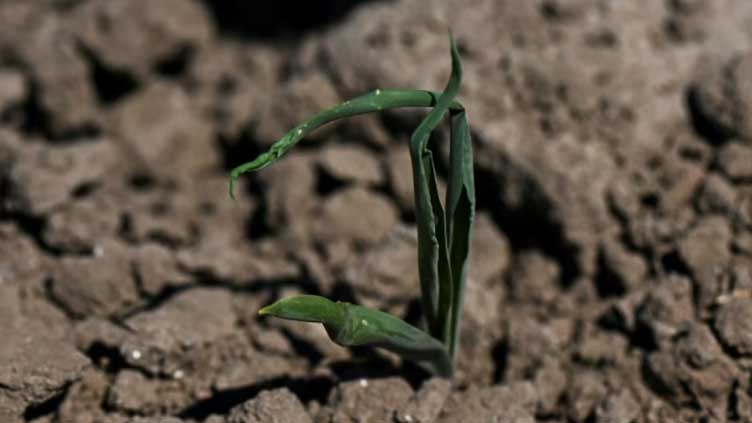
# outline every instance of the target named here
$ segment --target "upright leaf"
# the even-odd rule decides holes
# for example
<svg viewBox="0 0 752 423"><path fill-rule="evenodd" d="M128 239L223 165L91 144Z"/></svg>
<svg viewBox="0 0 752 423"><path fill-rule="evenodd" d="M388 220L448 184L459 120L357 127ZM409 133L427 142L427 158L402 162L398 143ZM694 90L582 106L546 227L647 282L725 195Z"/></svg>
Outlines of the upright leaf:
<svg viewBox="0 0 752 423"><path fill-rule="evenodd" d="M410 142L410 149L412 165L418 236L418 248L419 270L421 285L423 310L432 334L445 340L449 325L448 312L451 308L452 294L451 273L449 269L445 224L443 211L435 193L435 181L431 153L427 146L430 135L449 109L458 93L461 80L462 69L454 38L450 34L450 41L452 57L452 73L445 89L439 97L435 106L424 119L412 135Z"/></svg>
<svg viewBox="0 0 752 423"><path fill-rule="evenodd" d="M459 327L465 290L475 209L475 198L472 145L469 127L465 111L457 111L451 113L451 124L450 169L446 203L450 237L450 266L452 271L453 291L453 304L451 316L451 333L448 345L451 357L455 356L459 333Z"/></svg>

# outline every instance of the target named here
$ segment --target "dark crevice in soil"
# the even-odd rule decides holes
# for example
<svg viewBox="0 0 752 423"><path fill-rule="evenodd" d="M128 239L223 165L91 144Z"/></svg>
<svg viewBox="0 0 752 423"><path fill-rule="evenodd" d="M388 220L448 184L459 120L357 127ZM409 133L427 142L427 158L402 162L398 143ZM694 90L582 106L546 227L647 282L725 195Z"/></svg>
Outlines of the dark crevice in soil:
<svg viewBox="0 0 752 423"><path fill-rule="evenodd" d="M101 183L99 182L84 182L75 187L71 192L71 196L74 200L88 197L96 191L100 187Z"/></svg>
<svg viewBox="0 0 752 423"><path fill-rule="evenodd" d="M407 381L415 391L419 390L427 380L434 376L433 375L413 362L405 360L402 363L402 367L397 375L401 377Z"/></svg>
<svg viewBox="0 0 752 423"><path fill-rule="evenodd" d="M403 320L419 328L425 328L424 316L420 302L420 298L414 298L408 303L405 314Z"/></svg>
<svg viewBox="0 0 752 423"><path fill-rule="evenodd" d="M125 71L113 68L101 62L94 52L83 46L78 46L82 56L87 62L89 67L93 85L98 98L101 103L105 105L111 105L124 98L135 91L140 87L136 77Z"/></svg>
<svg viewBox="0 0 752 423"><path fill-rule="evenodd" d="M65 386L63 390L58 394L41 403L29 405L25 410L23 415L24 421L31 422L44 417L49 416L56 412L59 408L66 396L69 388L69 386Z"/></svg>
<svg viewBox="0 0 752 423"><path fill-rule="evenodd" d="M340 180L333 177L320 166L316 166L316 191L320 196L325 197L331 194L348 186L345 182Z"/></svg>
<svg viewBox="0 0 752 423"><path fill-rule="evenodd" d="M125 212L120 214L119 221L117 231L117 236L121 239L127 242L132 243L134 242L133 235L132 236L133 228L132 218L130 213Z"/></svg>
<svg viewBox="0 0 752 423"><path fill-rule="evenodd" d="M177 250L184 247L188 247L194 245L199 237L198 228L194 227L191 227L189 232L188 241L185 240L180 237L176 237L166 232L158 231L153 231L148 234L145 239L148 242L153 242L161 245L171 250ZM137 243L131 239L132 243Z"/></svg>
<svg viewBox="0 0 752 423"><path fill-rule="evenodd" d="M509 349L508 339L504 338L493 347L492 351L493 361L495 365L493 380L497 383L504 383L505 375L507 369Z"/></svg>
<svg viewBox="0 0 752 423"><path fill-rule="evenodd" d="M238 294L249 293L270 292L271 296L276 298L279 291L288 287L296 287L304 289L308 293L317 293L317 286L305 281L294 279L276 279L272 280L254 279L252 284L240 284L215 278L214 276L206 272L196 271L187 273L193 277L191 279L199 282L186 285L174 286L168 286L155 295L144 297L144 303L131 309L119 316L119 320L124 321L136 315L158 309L177 295L189 290L204 288L222 288Z"/></svg>
<svg viewBox="0 0 752 423"><path fill-rule="evenodd" d="M27 84L29 92L25 102L22 107L22 113L24 120L20 128L24 134L33 135L44 135L48 127L49 115L41 106L40 93L40 89L37 83L30 79Z"/></svg>
<svg viewBox="0 0 752 423"><path fill-rule="evenodd" d="M563 227L545 213L553 208L545 202L544 198L527 198L519 209L510 210L502 206L499 202L499 194L502 190L500 178L491 171L476 166L475 175L477 206L478 211L488 211L499 228L508 238L513 251L536 250L540 251L557 262L561 269L561 283L564 288L570 287L581 273L577 259L578 247L570 243L564 238Z"/></svg>
<svg viewBox="0 0 752 423"><path fill-rule="evenodd" d="M337 377L336 379L339 383L367 378L372 379L400 376L410 382L419 384L424 378L419 374L406 374L405 370L411 369L408 366L403 369L387 359L376 349L369 347L351 347L353 359L332 362L329 367ZM412 370L417 369L413 366Z"/></svg>
<svg viewBox="0 0 752 423"><path fill-rule="evenodd" d="M138 314L156 310L166 303L175 296L185 291L198 288L200 286L196 284L189 284L191 285L173 286L169 286L156 295L151 297L147 297L144 303L134 308L129 310L120 317L120 320L124 321Z"/></svg>
<svg viewBox="0 0 752 423"><path fill-rule="evenodd" d="M22 126L25 118L24 115L23 103L18 103L7 106L5 110L0 110L0 124L5 126L14 128Z"/></svg>
<svg viewBox="0 0 752 423"><path fill-rule="evenodd" d="M251 136L249 130L245 130L238 139L234 140L219 136L217 142L223 158L223 168L228 172L232 169L261 154L265 150L260 147L258 140ZM245 225L246 229L246 234L249 239L259 239L274 235L274 229L268 226L266 216L267 210L266 203L262 200L258 206L249 216ZM246 184L239 184L239 187L246 187L245 193L254 197L262 197L263 186L255 176L251 175L245 175ZM236 197L245 194L238 191L243 188L237 188Z"/></svg>
<svg viewBox="0 0 752 423"><path fill-rule="evenodd" d="M129 367L118 348L114 347L110 347L100 342L94 342L85 353L97 367L109 374L116 374L121 370Z"/></svg>
<svg viewBox="0 0 752 423"><path fill-rule="evenodd" d="M660 376L652 373L647 364L647 360L644 360L642 371L643 379L647 387L653 391L657 395L670 402L678 395L674 392L668 387L660 380ZM680 396L684 396L690 399L684 404L682 404L683 408L688 408L696 412L702 411L703 407L699 402L691 386L689 386L688 382L682 381L680 386L681 390ZM702 422L706 420L698 420Z"/></svg>
<svg viewBox="0 0 752 423"><path fill-rule="evenodd" d="M102 133L96 122L86 122L74 128L68 128L64 131L60 130L53 130L51 123L52 119L48 110L43 107L42 94L39 84L31 77L26 83L28 93L23 102L15 107L12 116L19 132L31 138L40 138L58 143L79 142L83 139L94 139ZM19 64L19 69L26 75L35 75L34 71L25 66Z"/></svg>
<svg viewBox="0 0 752 423"><path fill-rule="evenodd" d="M22 232L34 241L35 245L42 251L54 257L60 257L64 255L85 255L89 253L85 252L73 252L58 248L48 244L43 238L43 234L47 224L46 219L39 217L26 214L16 213L12 213L0 216L0 220L6 220L13 221Z"/></svg>
<svg viewBox="0 0 752 423"><path fill-rule="evenodd" d="M54 293L53 288L54 279L47 277L49 278L45 279L43 284L44 288L44 296L47 301L59 310L65 314L68 319L73 320L78 320L84 317L78 314L71 310L69 306L58 298Z"/></svg>
<svg viewBox="0 0 752 423"><path fill-rule="evenodd" d="M612 272L607 265L605 261L605 258L601 252L597 259L597 269L595 277L596 288L599 296L604 299L607 298L620 297L626 294L627 289L620 281L619 276Z"/></svg>
<svg viewBox="0 0 752 423"><path fill-rule="evenodd" d="M642 194L639 198L641 205L647 209L653 210L657 210L660 205L661 198L657 192L647 192Z"/></svg>
<svg viewBox="0 0 752 423"><path fill-rule="evenodd" d="M547 414L539 413L534 416L537 423L560 423L568 421L563 415L559 414Z"/></svg>
<svg viewBox="0 0 752 423"><path fill-rule="evenodd" d="M740 400L738 396L737 392L740 388L740 384L738 380L735 380L730 390L728 399L727 408L726 414L727 414L728 421L733 422L738 421L742 421L742 417L738 412L740 404L739 403Z"/></svg>
<svg viewBox="0 0 752 423"><path fill-rule="evenodd" d="M138 236L134 233L132 213L123 213L120 217L117 233L120 239L131 245L136 245L151 242L158 244L170 250L177 250L195 245L200 235L199 230L196 224L191 224L188 228L188 235L184 238L181 236L175 236L168 232L157 229L152 229L142 238ZM155 213L156 210L165 205L165 203L158 203L153 205L151 212L155 215L161 214L166 214L166 210Z"/></svg>
<svg viewBox="0 0 752 423"><path fill-rule="evenodd" d="M87 0L61 0L50 3L50 6L58 12L58 13L63 14L70 12L80 5L80 4L85 2Z"/></svg>
<svg viewBox="0 0 752 423"><path fill-rule="evenodd" d="M266 216L268 212L266 201L261 201L258 206L249 216L245 224L247 238L251 240L259 240L264 238L273 236L276 230L268 225Z"/></svg>
<svg viewBox="0 0 752 423"><path fill-rule="evenodd" d="M283 328L281 331L290 342L291 345L296 354L307 359L310 365L314 367L320 363L324 356L313 344L297 336L288 330Z"/></svg>
<svg viewBox="0 0 752 423"><path fill-rule="evenodd" d="M729 139L731 135L728 130L720 127L705 117L700 109L697 90L693 88L689 88L686 92L685 101L692 127L696 134L711 144L716 145L720 145Z"/></svg>
<svg viewBox="0 0 752 423"><path fill-rule="evenodd" d="M648 356L646 355L642 362L641 369L642 377L646 385L655 393L664 397L664 398L671 395L671 389L667 386L660 380L660 376L653 373L648 364Z"/></svg>
<svg viewBox="0 0 752 423"><path fill-rule="evenodd" d="M612 306L603 313L596 321L597 325L604 330L609 331L614 331L626 335L630 340L633 334L628 322L623 310L619 310L616 306Z"/></svg>
<svg viewBox="0 0 752 423"><path fill-rule="evenodd" d="M718 344L721 348L724 353L729 357L734 360L739 360L743 359L743 355L723 341L723 338L718 331L712 320L706 320L704 323L709 327Z"/></svg>
<svg viewBox="0 0 752 423"><path fill-rule="evenodd" d="M585 418L584 423L597 423L596 417L595 414L595 410L592 410L589 415Z"/></svg>
<svg viewBox="0 0 752 423"><path fill-rule="evenodd" d="M154 71L163 76L169 78L178 78L184 75L195 55L195 49L190 45L183 45L175 52L159 61L155 66Z"/></svg>
<svg viewBox="0 0 752 423"><path fill-rule="evenodd" d="M212 414L226 415L234 407L254 397L262 391L286 387L298 396L304 403L314 400L325 403L330 391L334 385L330 379L323 377L316 377L308 379L299 379L287 377L279 377L268 381L240 388L224 390L215 392L213 396L205 400L200 401L184 409L176 415L180 418L202 421Z"/></svg>
<svg viewBox="0 0 752 423"><path fill-rule="evenodd" d="M668 274L673 273L681 275L690 276L691 272L679 255L678 251L673 250L668 252L661 256L660 260L662 271Z"/></svg>
<svg viewBox="0 0 752 423"><path fill-rule="evenodd" d="M143 171L133 171L127 178L127 182L129 187L135 191L140 192L145 192L150 191L157 186L157 182L155 177L151 174L147 172Z"/></svg>
<svg viewBox="0 0 752 423"><path fill-rule="evenodd" d="M282 0L275 2L250 2L243 0L203 0L215 20L215 26L225 33L251 39L295 39L304 36L308 33L321 29L345 18L352 10L361 5L376 0L321 0L314 2L302 2L295 0Z"/></svg>
<svg viewBox="0 0 752 423"><path fill-rule="evenodd" d="M220 135L218 137L218 143L223 159L223 164L224 170L228 171L236 167L257 156L267 149L260 146L264 145L256 138L252 136L250 128L246 128L236 139L230 138Z"/></svg>
<svg viewBox="0 0 752 423"><path fill-rule="evenodd" d="M635 324L633 332L629 334L628 338L631 346L637 349L640 349L646 352L650 352L658 350L659 347L658 342L653 331L645 322L638 320ZM640 309L636 310L636 314L640 314Z"/></svg>
<svg viewBox="0 0 752 423"><path fill-rule="evenodd" d="M400 208L400 213L399 215L400 221L407 225L411 226L417 224L415 213L411 210ZM393 199L394 197L395 196L390 194Z"/></svg>
<svg viewBox="0 0 752 423"><path fill-rule="evenodd" d="M340 280L335 282L328 296L332 301L342 301L352 303L358 303L357 298L355 294L354 288L350 284L345 281Z"/></svg>

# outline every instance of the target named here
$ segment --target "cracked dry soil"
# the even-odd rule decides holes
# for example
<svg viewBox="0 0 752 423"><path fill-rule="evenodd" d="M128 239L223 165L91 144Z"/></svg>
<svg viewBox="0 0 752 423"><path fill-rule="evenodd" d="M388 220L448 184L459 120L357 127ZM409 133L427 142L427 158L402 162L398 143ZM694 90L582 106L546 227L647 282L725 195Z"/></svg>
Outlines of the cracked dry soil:
<svg viewBox="0 0 752 423"><path fill-rule="evenodd" d="M752 4L747 0L547 0L323 1L307 6L289 0L261 6L240 1L160 0L37 0L0 3L0 421L45 423L478 422L752 422ZM479 204L458 374L451 385L379 351L347 351L330 343L321 328L255 317L258 307L292 293L315 293L377 307L412 319L417 313L416 245L407 141L423 110L356 118L319 130L277 166L243 179L238 202L227 199L226 171L266 148L286 130L315 111L377 87L440 88L448 75L447 23L458 36L467 72L461 97L469 110L476 151ZM439 174L446 175L445 135L437 137Z"/></svg>

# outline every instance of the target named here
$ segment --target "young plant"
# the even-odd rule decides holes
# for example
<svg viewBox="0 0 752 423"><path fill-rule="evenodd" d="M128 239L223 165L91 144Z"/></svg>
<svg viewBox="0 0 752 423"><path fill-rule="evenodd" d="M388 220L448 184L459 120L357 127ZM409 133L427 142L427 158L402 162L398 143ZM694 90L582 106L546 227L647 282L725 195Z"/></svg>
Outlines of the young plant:
<svg viewBox="0 0 752 423"><path fill-rule="evenodd" d="M235 183L240 174L261 169L277 161L308 133L331 121L361 114L395 108L416 107L430 107L430 111L411 136L410 149L415 197L418 238L418 261L421 289L421 305L426 330L421 330L392 315L373 309L344 302L334 302L320 296L304 295L283 299L260 310L259 314L300 321L322 323L331 339L341 346L372 346L384 348L420 364L439 376L451 377L459 338L459 328L467 271L475 203L472 148L468 123L464 107L455 100L461 84L462 68L454 37L450 34L452 72L444 91L440 93L418 90L376 90L319 113L294 128L254 160L232 170L230 176L230 195L234 198ZM428 145L429 136L448 112L450 123L450 144L449 177L444 209L440 201L432 152Z"/></svg>

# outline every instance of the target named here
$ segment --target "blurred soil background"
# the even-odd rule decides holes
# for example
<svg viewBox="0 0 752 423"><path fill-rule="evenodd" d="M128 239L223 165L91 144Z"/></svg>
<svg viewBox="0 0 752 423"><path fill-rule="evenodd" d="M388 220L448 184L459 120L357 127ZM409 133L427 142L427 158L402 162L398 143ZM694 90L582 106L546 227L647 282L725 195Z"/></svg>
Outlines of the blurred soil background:
<svg viewBox="0 0 752 423"><path fill-rule="evenodd" d="M0 0L0 421L45 423L474 422L752 422L752 3L748 0L474 0L394 1ZM449 72L448 27L457 35L466 70L461 99L469 110L477 161L478 214L457 379L451 385L379 351L348 351L330 343L321 327L256 318L258 307L290 294L313 293L376 307L413 319L418 315L414 214L407 139L425 110L397 111L345 121L319 130L276 166L242 179L238 202L227 198L227 171L262 151L288 129L316 111L375 88L442 89ZM446 132L435 137L439 174L446 175Z"/></svg>

